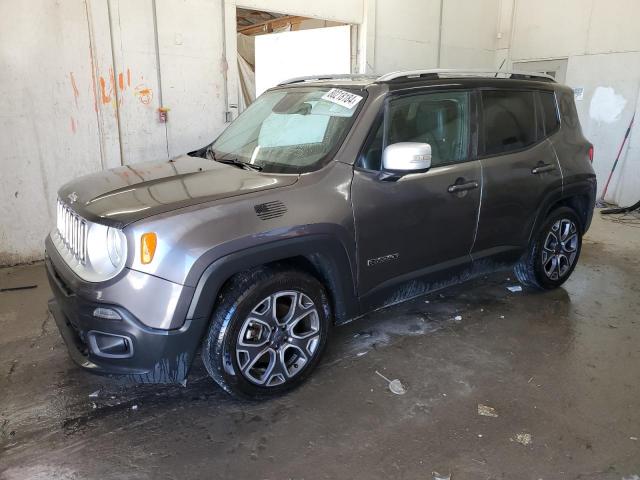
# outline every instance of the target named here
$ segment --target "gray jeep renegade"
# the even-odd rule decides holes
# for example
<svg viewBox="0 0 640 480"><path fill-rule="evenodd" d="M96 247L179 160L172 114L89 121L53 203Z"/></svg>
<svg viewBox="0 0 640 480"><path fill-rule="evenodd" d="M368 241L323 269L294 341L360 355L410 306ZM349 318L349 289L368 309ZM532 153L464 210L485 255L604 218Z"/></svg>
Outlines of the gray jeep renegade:
<svg viewBox="0 0 640 480"><path fill-rule="evenodd" d="M596 184L591 162L594 150L581 131L571 90L546 76L523 73L491 74L434 70L392 73L378 78L361 76L292 79L264 93L209 146L168 161L130 165L86 176L63 186L59 192L56 227L46 240L46 267L55 298L48 304L74 361L91 372L123 375L140 382L185 382L198 348L209 375L226 391L243 397L263 397L284 392L301 383L319 362L331 327L372 311L499 269L512 268L523 285L544 289L558 288L573 273L593 213Z"/></svg>

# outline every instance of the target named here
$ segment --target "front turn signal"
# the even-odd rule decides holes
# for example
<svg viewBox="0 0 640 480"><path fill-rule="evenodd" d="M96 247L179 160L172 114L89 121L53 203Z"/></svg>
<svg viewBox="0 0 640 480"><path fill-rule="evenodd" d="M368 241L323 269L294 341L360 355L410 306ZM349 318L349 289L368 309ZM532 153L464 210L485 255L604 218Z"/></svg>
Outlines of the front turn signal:
<svg viewBox="0 0 640 480"><path fill-rule="evenodd" d="M141 238L141 264L149 264L153 259L156 250L157 244L157 237L156 233L150 232L143 234Z"/></svg>

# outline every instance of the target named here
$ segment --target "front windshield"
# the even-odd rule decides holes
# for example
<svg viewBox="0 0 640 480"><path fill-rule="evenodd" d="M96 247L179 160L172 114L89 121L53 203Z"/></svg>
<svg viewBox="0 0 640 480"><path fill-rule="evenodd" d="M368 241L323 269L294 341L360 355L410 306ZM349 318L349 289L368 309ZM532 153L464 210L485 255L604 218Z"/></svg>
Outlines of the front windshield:
<svg viewBox="0 0 640 480"><path fill-rule="evenodd" d="M299 173L315 169L340 143L351 125L363 97L359 93L333 88L299 87L288 89L281 89L267 92L262 95L228 127L212 145L216 160L235 160L256 165L267 172L282 173Z"/></svg>

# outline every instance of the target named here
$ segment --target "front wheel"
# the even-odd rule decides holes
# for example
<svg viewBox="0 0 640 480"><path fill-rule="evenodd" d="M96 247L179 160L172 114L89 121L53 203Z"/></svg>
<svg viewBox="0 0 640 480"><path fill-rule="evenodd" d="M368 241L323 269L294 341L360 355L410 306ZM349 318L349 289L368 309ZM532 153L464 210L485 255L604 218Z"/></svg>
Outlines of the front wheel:
<svg viewBox="0 0 640 480"><path fill-rule="evenodd" d="M527 286L543 289L550 289L557 288L566 281L573 271L576 265L580 254L582 242L582 230L580 220L572 209L567 207L561 207L551 213L539 231L537 237L533 238L528 250L515 267L514 271L516 276L521 283Z"/></svg>
<svg viewBox="0 0 640 480"><path fill-rule="evenodd" d="M331 317L328 299L323 287L313 276L294 270L279 270L260 268L234 276L221 294L203 347L203 361L208 372L216 382L232 395L248 398L267 397L285 392L299 385L311 372L317 364L326 344Z"/></svg>

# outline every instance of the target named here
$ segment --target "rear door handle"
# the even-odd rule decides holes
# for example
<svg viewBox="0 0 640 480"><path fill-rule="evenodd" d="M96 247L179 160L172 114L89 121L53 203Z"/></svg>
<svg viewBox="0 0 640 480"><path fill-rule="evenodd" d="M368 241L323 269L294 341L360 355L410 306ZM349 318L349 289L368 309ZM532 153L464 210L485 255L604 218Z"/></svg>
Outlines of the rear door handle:
<svg viewBox="0 0 640 480"><path fill-rule="evenodd" d="M449 185L448 189L448 193L455 193L463 191L471 190L479 187L479 186L478 182L474 181L466 183Z"/></svg>
<svg viewBox="0 0 640 480"><path fill-rule="evenodd" d="M533 174L538 174L548 172L556 169L555 165L551 164L543 164L532 169L531 172Z"/></svg>

